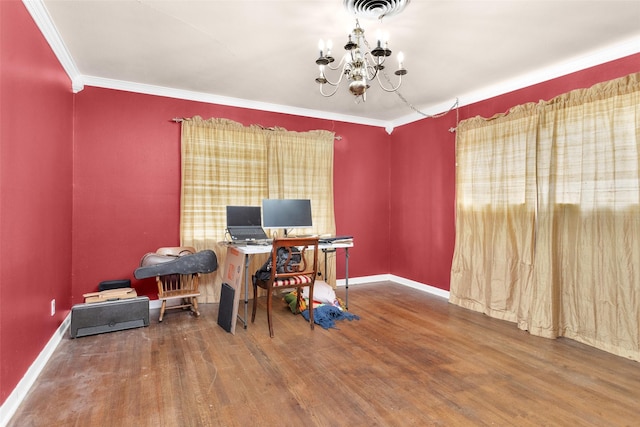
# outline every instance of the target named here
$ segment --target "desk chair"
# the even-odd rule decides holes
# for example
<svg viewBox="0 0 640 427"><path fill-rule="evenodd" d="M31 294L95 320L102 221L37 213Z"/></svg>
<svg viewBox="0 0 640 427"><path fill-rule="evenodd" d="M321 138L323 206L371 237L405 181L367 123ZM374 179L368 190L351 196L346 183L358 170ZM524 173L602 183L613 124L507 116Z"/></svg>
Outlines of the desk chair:
<svg viewBox="0 0 640 427"><path fill-rule="evenodd" d="M272 294L274 289L282 289L293 288L297 289L297 300L296 307L299 311L302 295L302 287L309 286L309 321L311 329L314 330L313 306L313 290L318 268L318 237L309 238L278 238L273 240L272 249L270 256L271 266L269 279L263 280L254 275L253 280L253 307L251 320L254 324L257 305L258 287L267 290L267 315L270 337L274 337L272 321ZM280 253L282 257L280 262L278 259ZM296 256L299 250L300 257ZM275 268L279 265L283 268ZM311 263L308 258L312 259Z"/></svg>

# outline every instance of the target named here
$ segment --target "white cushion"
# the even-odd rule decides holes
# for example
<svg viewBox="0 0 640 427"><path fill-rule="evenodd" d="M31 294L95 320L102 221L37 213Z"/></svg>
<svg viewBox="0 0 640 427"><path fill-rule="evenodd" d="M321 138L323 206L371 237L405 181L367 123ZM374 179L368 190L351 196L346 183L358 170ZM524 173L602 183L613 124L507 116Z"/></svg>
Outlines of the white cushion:
<svg viewBox="0 0 640 427"><path fill-rule="evenodd" d="M324 281L316 280L314 286L314 300L322 303L331 304L335 303L336 297L335 290L328 284ZM303 292L302 294L304 298L309 298L309 286L303 288Z"/></svg>

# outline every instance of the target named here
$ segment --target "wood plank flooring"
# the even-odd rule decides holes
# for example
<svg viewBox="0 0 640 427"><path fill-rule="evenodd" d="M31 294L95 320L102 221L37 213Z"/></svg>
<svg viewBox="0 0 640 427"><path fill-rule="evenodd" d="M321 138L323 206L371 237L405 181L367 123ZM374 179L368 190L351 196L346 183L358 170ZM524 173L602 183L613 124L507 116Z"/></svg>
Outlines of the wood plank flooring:
<svg viewBox="0 0 640 427"><path fill-rule="evenodd" d="M511 324L453 306L443 299L403 286L387 282L350 286L350 311L362 317L359 321L340 321L337 329L324 330L316 325L314 332L300 315L294 316L283 303L275 300L274 339L269 338L265 310L265 298L261 299L255 324L244 330L239 323L235 337L216 325L218 305L202 304L199 319L180 311L170 311L160 325L153 312L150 327L74 339L64 338L8 426L40 426L394 426L631 426L640 423L640 364L566 339L549 340L532 336Z"/></svg>

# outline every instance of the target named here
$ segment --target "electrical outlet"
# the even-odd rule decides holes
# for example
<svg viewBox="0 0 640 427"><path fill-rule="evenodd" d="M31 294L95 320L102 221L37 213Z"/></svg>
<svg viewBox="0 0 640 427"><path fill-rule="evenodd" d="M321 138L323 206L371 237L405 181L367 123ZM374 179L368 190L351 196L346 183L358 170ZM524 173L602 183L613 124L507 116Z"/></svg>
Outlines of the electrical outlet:
<svg viewBox="0 0 640 427"><path fill-rule="evenodd" d="M52 299L51 302L51 316L54 316L55 314L55 309L56 311L55 304L55 299Z"/></svg>

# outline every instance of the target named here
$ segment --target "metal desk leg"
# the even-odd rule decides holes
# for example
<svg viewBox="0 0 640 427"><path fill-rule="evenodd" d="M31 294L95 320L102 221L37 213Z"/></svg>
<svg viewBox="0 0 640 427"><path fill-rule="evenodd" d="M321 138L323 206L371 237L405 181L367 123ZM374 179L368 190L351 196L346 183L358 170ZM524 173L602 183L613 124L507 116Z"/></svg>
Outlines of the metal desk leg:
<svg viewBox="0 0 640 427"><path fill-rule="evenodd" d="M345 253L345 307L348 312L348 291L349 269L349 247L344 247ZM324 263L325 281L327 274L327 253L338 253L336 248L331 249L323 248L322 250L324 254ZM336 281L337 279L337 268L336 270Z"/></svg>
<svg viewBox="0 0 640 427"><path fill-rule="evenodd" d="M345 246L345 295L346 293L345 302L346 310L348 311L348 291L349 269L349 248Z"/></svg>
<svg viewBox="0 0 640 427"><path fill-rule="evenodd" d="M327 251L326 249L322 249L322 251L324 254L324 280L326 281L328 280L327 275Z"/></svg>
<svg viewBox="0 0 640 427"><path fill-rule="evenodd" d="M324 280L328 282L327 263L327 253L336 253L337 255L337 249L333 248L334 249L324 248L323 247L322 251L324 254L324 276L325 274ZM336 274L336 282L337 280L337 268L335 272Z"/></svg>
<svg viewBox="0 0 640 427"><path fill-rule="evenodd" d="M245 287L244 310L244 329L247 329L248 323L248 297L249 293L248 289L249 281L249 255L245 253L245 270L244 275L245 283Z"/></svg>
<svg viewBox="0 0 640 427"><path fill-rule="evenodd" d="M244 285L245 289L244 306L244 318L241 318L238 313L237 318L243 323L245 329L247 329L248 323L248 288L249 282L248 284L249 264L249 255L245 253L244 258Z"/></svg>

